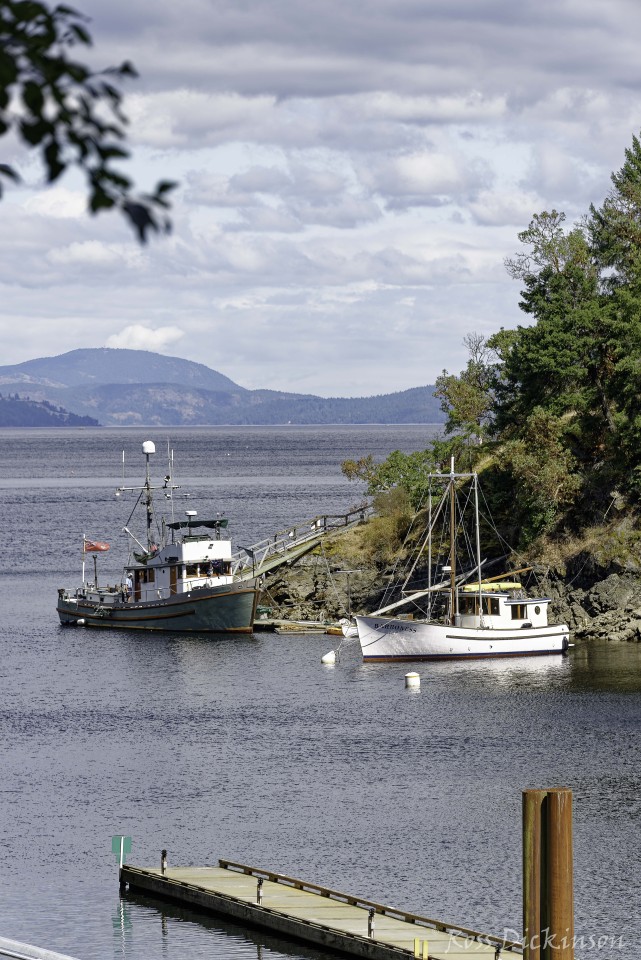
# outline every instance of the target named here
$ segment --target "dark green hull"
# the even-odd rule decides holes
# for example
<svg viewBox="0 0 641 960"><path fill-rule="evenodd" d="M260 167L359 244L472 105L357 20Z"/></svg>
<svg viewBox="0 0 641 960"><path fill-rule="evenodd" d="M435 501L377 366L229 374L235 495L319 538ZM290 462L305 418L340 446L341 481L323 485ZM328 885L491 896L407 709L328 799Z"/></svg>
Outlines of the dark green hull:
<svg viewBox="0 0 641 960"><path fill-rule="evenodd" d="M231 584L220 587L197 589L152 603L126 602L110 597L103 603L72 596L60 591L57 609L61 623L65 625L75 624L91 627L112 628L145 631L175 631L193 633L252 633L258 594L252 582L246 585Z"/></svg>

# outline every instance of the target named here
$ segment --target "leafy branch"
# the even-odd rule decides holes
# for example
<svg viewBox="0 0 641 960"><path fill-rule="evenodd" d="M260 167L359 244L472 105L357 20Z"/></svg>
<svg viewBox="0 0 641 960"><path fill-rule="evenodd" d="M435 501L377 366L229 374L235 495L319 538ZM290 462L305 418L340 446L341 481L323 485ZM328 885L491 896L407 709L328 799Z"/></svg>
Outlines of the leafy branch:
<svg viewBox="0 0 641 960"><path fill-rule="evenodd" d="M59 5L52 9L37 0L0 0L0 137L13 130L26 146L38 152L45 168L47 183L54 183L70 167L80 168L87 180L89 210L93 215L103 210L118 209L125 217L143 244L150 232L168 232L170 228L168 195L176 185L170 181L160 181L151 194L133 195L133 181L113 165L131 156L124 145L128 121L122 109L123 96L118 82L138 76L129 61L96 74L70 55L74 48L92 46L92 39L87 29L87 18L68 6ZM2 178L18 183L20 178L14 167L0 162L0 197L2 193Z"/></svg>

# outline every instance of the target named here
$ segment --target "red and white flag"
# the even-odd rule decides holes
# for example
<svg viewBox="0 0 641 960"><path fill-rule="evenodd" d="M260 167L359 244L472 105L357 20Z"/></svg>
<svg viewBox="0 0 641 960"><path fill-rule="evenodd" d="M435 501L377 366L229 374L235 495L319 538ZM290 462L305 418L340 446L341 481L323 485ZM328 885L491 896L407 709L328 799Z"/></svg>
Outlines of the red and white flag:
<svg viewBox="0 0 641 960"><path fill-rule="evenodd" d="M84 538L84 552L102 552L110 550L110 545L108 543L99 541L91 540Z"/></svg>

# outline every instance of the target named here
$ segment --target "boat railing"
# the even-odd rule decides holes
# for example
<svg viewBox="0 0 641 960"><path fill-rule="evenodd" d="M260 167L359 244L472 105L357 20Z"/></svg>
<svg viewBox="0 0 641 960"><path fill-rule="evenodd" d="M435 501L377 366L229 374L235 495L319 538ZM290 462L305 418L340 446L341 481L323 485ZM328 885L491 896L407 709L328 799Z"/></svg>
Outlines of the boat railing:
<svg viewBox="0 0 641 960"><path fill-rule="evenodd" d="M265 568L272 569L304 552L306 547L312 547L325 536L339 529L348 527L364 521L373 512L371 504L365 503L344 514L334 515L319 515L309 520L289 527L248 547L242 547L232 555L232 571L234 575L245 574L257 575Z"/></svg>

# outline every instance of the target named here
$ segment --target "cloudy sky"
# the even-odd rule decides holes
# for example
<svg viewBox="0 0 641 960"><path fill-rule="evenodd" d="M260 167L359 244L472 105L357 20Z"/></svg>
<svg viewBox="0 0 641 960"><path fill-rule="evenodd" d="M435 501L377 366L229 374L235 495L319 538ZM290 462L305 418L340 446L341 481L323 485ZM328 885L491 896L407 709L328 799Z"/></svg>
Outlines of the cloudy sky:
<svg viewBox="0 0 641 960"><path fill-rule="evenodd" d="M171 236L140 247L117 215L85 216L81 182L67 176L52 190L39 187L39 168L12 144L4 141L3 162L21 162L25 188L8 188L0 205L0 363L7 364L84 347L110 346L148 349L205 363L248 388L269 388L331 396L369 396L432 383L443 368L456 373L465 363L464 335L474 330L485 334L526 321L518 308L519 288L502 266L534 213L557 208L573 221L602 200L641 121L641 5L635 0L251 0L79 0L75 5L91 17L92 62L106 66L130 58L142 76L126 86L133 158L125 167L143 190L166 178L178 179Z"/></svg>

